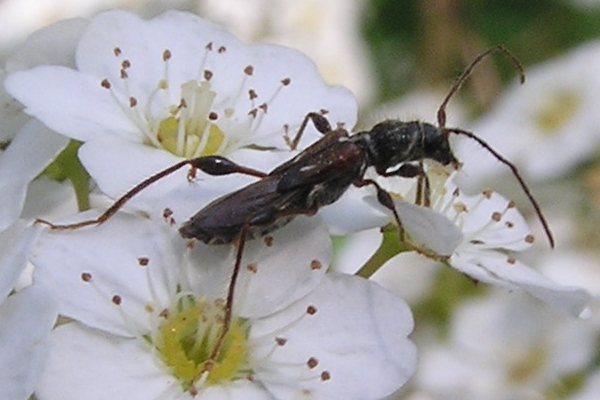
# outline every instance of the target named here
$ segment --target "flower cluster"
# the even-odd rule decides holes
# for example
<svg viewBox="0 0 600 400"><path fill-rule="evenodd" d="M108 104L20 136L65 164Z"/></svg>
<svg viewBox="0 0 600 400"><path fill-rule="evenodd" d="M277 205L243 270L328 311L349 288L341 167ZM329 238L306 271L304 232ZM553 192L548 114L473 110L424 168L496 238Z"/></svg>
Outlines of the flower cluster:
<svg viewBox="0 0 600 400"><path fill-rule="evenodd" d="M169 11L147 21L127 11L104 11L89 21L77 19L61 22L36 32L7 62L3 96L13 131L2 138L7 147L0 156L0 187L5 194L0 209L0 299L0 372L19 364L0 379L16 398L65 399L231 398L236 399L382 399L401 389L416 370L416 347L408 337L413 330L413 316L407 303L368 277L399 252L410 252L451 267L475 281L527 293L576 317L586 315L590 295L579 287L558 285L517 259L516 254L531 247L534 236L513 202L490 190L467 196L454 173L427 162L427 201L423 202L423 179L389 178L363 170L372 185L356 185L317 215L285 215L285 203L275 205L284 216L276 221L252 208L252 220L235 221L246 209L212 217L216 233L208 240L185 240L177 229L201 207L255 181L262 173L236 174L221 170L213 175L180 168L128 194L104 223L77 229L58 229L30 222L37 217L62 226L96 219L106 206L143 180L185 160L210 156L220 164L226 158L245 168L232 171L271 171L323 136L305 116L310 112L322 113L334 127L351 130L357 118L357 101L346 88L325 84L313 63L298 51L272 45L245 45L221 27L190 13ZM369 271L354 275L332 271L332 234L357 233L372 227L394 233L392 251ZM33 181L43 170L44 194L36 203ZM80 213L73 212L75 199L63 190L65 177L74 185ZM288 144L290 134L305 129L297 150ZM18 281L29 262L33 267L32 282ZM262 205L261 191L239 202ZM394 205L381 198L382 187ZM417 374L420 381L427 382L427 375ZM437 356L428 352L426 362ZM267 225L260 233L254 226Z"/></svg>

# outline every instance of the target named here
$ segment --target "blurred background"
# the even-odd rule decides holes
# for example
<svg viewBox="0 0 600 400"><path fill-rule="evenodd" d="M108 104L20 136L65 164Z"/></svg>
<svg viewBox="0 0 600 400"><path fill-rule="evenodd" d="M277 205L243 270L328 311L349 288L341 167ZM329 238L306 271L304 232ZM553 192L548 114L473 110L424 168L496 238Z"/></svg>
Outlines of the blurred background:
<svg viewBox="0 0 600 400"><path fill-rule="evenodd" d="M64 18L87 17L108 8L128 8L149 18L171 8L190 11L223 25L246 42L276 43L299 49L313 59L328 83L345 85L355 93L362 107L358 126L364 128L384 118L420 119L435 123L437 109L458 75L482 51L501 43L521 61L528 79L524 85L518 85L519 72L512 62L498 54L483 61L448 107L448 124L471 130L516 164L542 207L556 237L557 248L550 252L528 202L507 168L467 139L456 140L455 149L464 165L463 184L474 192L490 187L516 202L530 220L538 241L522 260L560 283L583 286L596 296L600 293L600 99L600 0L592 0L242 0L152 1L132 0L0 0L0 58L3 62L12 50L34 30ZM392 398L416 400L469 399L557 399L590 400L600 398L600 319L596 313L587 320L575 320L527 296L479 286L456 272L408 254L391 259L374 278L409 301L413 309L417 327L413 335L421 354L416 377ZM336 266L345 270L369 258L377 245L376 233L366 232L341 245Z"/></svg>

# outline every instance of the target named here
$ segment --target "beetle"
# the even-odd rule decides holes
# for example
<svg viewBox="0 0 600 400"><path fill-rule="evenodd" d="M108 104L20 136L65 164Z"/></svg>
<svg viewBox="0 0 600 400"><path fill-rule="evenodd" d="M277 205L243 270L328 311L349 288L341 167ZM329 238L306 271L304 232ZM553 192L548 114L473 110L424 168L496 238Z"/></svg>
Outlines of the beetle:
<svg viewBox="0 0 600 400"><path fill-rule="evenodd" d="M197 169L214 176L239 173L257 177L257 181L214 200L180 226L179 232L184 238L197 240L210 244L233 244L237 246L236 258L228 290L222 332L210 359L215 359L230 325L235 286L246 241L267 235L286 224L299 215L315 215L321 207L335 203L350 186L374 186L378 201L391 212L403 238L402 225L390 194L375 181L364 177L366 170L372 166L381 177L397 176L418 179L419 187L417 201L428 205L428 181L423 166L423 160L431 160L458 169L461 165L452 152L448 138L452 133L469 137L476 141L496 158L510 168L536 211L551 246L555 246L553 236L540 207L515 166L474 133L458 128L446 127L446 106L477 64L493 52L502 52L516 65L523 82L524 76L520 62L503 46L495 46L478 55L459 76L437 111L437 125L419 121L386 120L376 124L369 130L351 134L342 126L332 127L323 112L310 112L305 116L294 138L284 136L291 150L296 148L309 122L324 136L289 160L267 173L243 166L221 156L206 156L182 161L142 181L120 198L98 218L67 225L58 225L42 220L38 221L60 230L71 229L103 223L116 213L128 200L153 183L186 166L191 168L187 178L192 179Z"/></svg>

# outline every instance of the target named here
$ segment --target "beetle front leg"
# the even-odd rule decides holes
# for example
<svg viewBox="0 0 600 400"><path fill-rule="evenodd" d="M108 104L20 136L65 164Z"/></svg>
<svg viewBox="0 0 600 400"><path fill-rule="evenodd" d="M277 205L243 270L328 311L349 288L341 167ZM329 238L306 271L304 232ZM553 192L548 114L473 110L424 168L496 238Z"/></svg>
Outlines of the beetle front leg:
<svg viewBox="0 0 600 400"><path fill-rule="evenodd" d="M284 135L284 139L286 143L290 148L290 150L295 150L306 128L310 119L313 123L313 124L319 132L325 135L332 130L330 123L324 115L324 111L321 113L313 112L309 112L304 118L296 134L292 140L286 132Z"/></svg>
<svg viewBox="0 0 600 400"><path fill-rule="evenodd" d="M38 219L34 222L44 224L55 230L71 230L93 225L99 225L111 218L117 211L123 207L125 203L149 186L184 167L189 165L192 169L188 174L188 179L193 178L195 169L198 169L210 175L218 176L239 173L260 178L267 176L267 173L239 165L224 157L218 156L207 156L188 160L184 160L165 169L147 178L135 186L118 199L103 213L97 218L83 221L71 224L58 225L42 219Z"/></svg>

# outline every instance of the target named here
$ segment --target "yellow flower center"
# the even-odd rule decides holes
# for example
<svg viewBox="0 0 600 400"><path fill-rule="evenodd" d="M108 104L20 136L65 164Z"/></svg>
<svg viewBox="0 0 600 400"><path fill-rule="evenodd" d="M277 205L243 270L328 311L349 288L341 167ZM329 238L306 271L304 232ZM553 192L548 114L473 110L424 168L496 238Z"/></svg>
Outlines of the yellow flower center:
<svg viewBox="0 0 600 400"><path fill-rule="evenodd" d="M207 81L199 82L192 80L182 84L182 99L179 105L171 107L170 115L159 122L156 134L158 140L165 149L177 155L187 158L191 158L208 155L215 154L221 151L226 138L222 131L212 121L211 109L216 93L210 90L210 85Z"/></svg>
<svg viewBox="0 0 600 400"><path fill-rule="evenodd" d="M543 133L551 134L556 132L561 128L570 120L578 109L581 102L577 94L571 91L562 90L551 94L547 99L546 102L538 112L535 118L538 125Z"/></svg>
<svg viewBox="0 0 600 400"><path fill-rule="evenodd" d="M169 312L167 316L159 327L155 345L164 363L169 367L173 374L181 383L185 390L189 389L202 378L206 384L214 384L246 377L248 371L247 364L247 330L244 326L243 320L233 320L217 356L213 360L211 358L222 329L224 309L222 305L209 303L204 300L193 300L192 302L180 303L177 310Z"/></svg>

